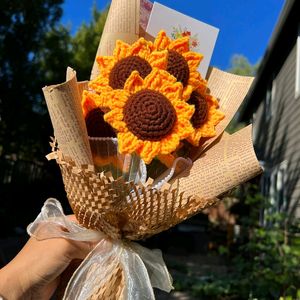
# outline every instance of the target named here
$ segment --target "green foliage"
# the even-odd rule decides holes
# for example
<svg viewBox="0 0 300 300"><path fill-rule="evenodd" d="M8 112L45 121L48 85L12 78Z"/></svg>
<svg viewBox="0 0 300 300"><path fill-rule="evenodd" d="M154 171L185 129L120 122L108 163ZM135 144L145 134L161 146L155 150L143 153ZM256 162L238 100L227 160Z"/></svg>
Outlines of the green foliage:
<svg viewBox="0 0 300 300"><path fill-rule="evenodd" d="M107 11L101 12L94 7L93 12L93 19L90 24L83 24L73 38L70 34L70 29L58 24L62 14L61 4L64 0L38 0L32 1L4 0L0 2L0 157L14 157L14 159L43 160L45 155L49 150L48 139L53 134L51 124L42 92L42 86L63 82L65 78L66 67L71 66L76 69L79 79L88 79L105 22Z"/></svg>
<svg viewBox="0 0 300 300"><path fill-rule="evenodd" d="M2 0L0 6L0 121L0 157L13 154L18 158L27 158L31 159L41 153L42 146L41 141L44 137L46 146L49 134L47 134L49 127L48 118L44 116L45 111L40 111L39 103L42 101L41 89L44 83L44 71L41 67L40 53L44 46L44 42L49 32L54 29L56 24L62 15L61 5L64 0L40 0L30 1Z"/></svg>
<svg viewBox="0 0 300 300"><path fill-rule="evenodd" d="M74 55L72 49L71 44L72 38L70 35L70 30L62 25L58 25L60 26L55 26L52 30L47 32L44 38L40 44L40 49L37 55L37 59L39 63L39 67L43 75L43 85L46 85L63 82L65 79L66 74L65 73L67 65L71 64Z"/></svg>
<svg viewBox="0 0 300 300"><path fill-rule="evenodd" d="M230 270L226 277L213 274L208 278L196 282L192 287L194 295L203 299L268 299L278 299L282 297L288 296L295 300L300 288L300 255L299 238L290 239L290 234L288 230L285 216L281 213L275 213L267 215L265 219L266 226L259 226L259 213L261 209L268 207L268 201L257 192L255 187L251 186L247 188L247 193L245 199L245 204L251 208L248 215L244 216L241 220L242 229L243 234L240 238L240 244L236 249L220 250L228 256L226 256L229 262Z"/></svg>
<svg viewBox="0 0 300 300"><path fill-rule="evenodd" d="M260 62L258 62L254 65L252 65L246 57L242 55L238 54L234 54L231 59L230 67L226 71L237 75L248 76L255 76L259 66ZM236 114L229 124L226 129L226 133L227 132L231 134L237 131L245 126L246 125L237 121L237 120L239 116L239 112L241 108L240 109Z"/></svg>
<svg viewBox="0 0 300 300"><path fill-rule="evenodd" d="M78 75L81 80L89 80L90 74L95 57L97 50L98 45L104 28L106 17L108 12L108 8L102 12L97 10L95 6L93 8L93 17L92 21L88 24L83 23L77 32L72 40L72 45L74 57L73 60L73 68L77 70Z"/></svg>
<svg viewBox="0 0 300 300"><path fill-rule="evenodd" d="M255 76L256 73L259 66L259 62L254 65L251 65L251 64L245 56L238 54L234 54L231 59L231 65L229 69L228 68L228 72L238 75L251 76Z"/></svg>

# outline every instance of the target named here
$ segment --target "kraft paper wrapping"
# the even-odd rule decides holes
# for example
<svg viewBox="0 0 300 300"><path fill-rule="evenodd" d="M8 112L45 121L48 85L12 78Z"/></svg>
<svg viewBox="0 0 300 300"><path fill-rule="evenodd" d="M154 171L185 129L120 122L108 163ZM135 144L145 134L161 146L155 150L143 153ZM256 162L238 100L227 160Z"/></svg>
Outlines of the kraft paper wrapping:
<svg viewBox="0 0 300 300"><path fill-rule="evenodd" d="M96 57L100 55L112 55L117 40L119 39L130 44L136 41L139 37L140 11L140 0L118 0L116 1L112 1L105 25L100 42L98 48L97 52ZM90 78L91 80L99 75L99 69L95 59Z"/></svg>
<svg viewBox="0 0 300 300"><path fill-rule="evenodd" d="M238 185L247 181L261 173L261 169L256 157L253 147L252 140L252 126L250 125L232 135L225 134L221 138L219 142L217 143L195 161L191 169L188 177L184 177L180 179L180 191L184 191L188 195L198 195L207 198L216 197Z"/></svg>
<svg viewBox="0 0 300 300"><path fill-rule="evenodd" d="M93 164L92 156L89 144L87 131L81 107L81 96L83 91L87 86L87 82L78 83L76 77L76 73L73 69L69 68L67 70L67 78L66 82L57 85L47 86L43 88L43 91L54 130L54 134L61 150L64 155L70 157L75 163L78 166L86 164Z"/></svg>
<svg viewBox="0 0 300 300"><path fill-rule="evenodd" d="M204 145L206 147L214 142L218 137L225 129L233 118L248 92L249 88L250 88L254 78L247 76L241 76L222 71L216 68L210 68L208 76L208 87L212 95L216 97L219 101L220 109L225 114L225 118L220 122L216 128L217 133L215 137L207 141Z"/></svg>

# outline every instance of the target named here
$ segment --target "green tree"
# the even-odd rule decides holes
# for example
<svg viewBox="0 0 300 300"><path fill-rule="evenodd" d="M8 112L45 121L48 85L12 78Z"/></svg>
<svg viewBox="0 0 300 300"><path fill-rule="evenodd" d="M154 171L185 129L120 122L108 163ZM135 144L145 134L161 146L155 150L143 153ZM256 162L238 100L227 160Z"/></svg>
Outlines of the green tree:
<svg viewBox="0 0 300 300"><path fill-rule="evenodd" d="M33 159L35 157L43 157L45 153L43 146L47 145L50 128L49 118L46 112L41 89L44 84L58 80L57 74L63 74L67 62L60 60L60 67L55 68L50 58L67 59L65 48L57 47L58 43L63 43L61 39L62 35L66 38L66 32L60 28L56 29L57 23L62 15L61 5L64 0L31 0L27 1L9 0L2 0L0 4L0 121L0 156L13 155L17 158Z"/></svg>
<svg viewBox="0 0 300 300"><path fill-rule="evenodd" d="M39 66L40 70L43 74L43 85L45 85L63 82L66 77L66 69L68 65L72 63L74 55L72 48L72 38L70 34L70 30L62 25L54 27L51 31L47 32L43 41L41 41L41 48L37 54L37 58L39 62Z"/></svg>
<svg viewBox="0 0 300 300"><path fill-rule="evenodd" d="M253 65L249 62L248 58L245 57L245 56L238 54L234 54L231 58L231 63L229 68L227 71L234 74L238 75L251 76L255 76L256 73L259 66L259 62Z"/></svg>
<svg viewBox="0 0 300 300"><path fill-rule="evenodd" d="M258 61L256 64L252 65L246 57L242 55L238 54L234 54L231 58L230 68L226 71L237 75L246 76L255 76L256 73L258 69L260 63ZM244 127L243 123L238 122L239 113L242 109L242 105L241 107L238 111L235 116L231 121L229 125L227 126L226 131L230 133L233 133Z"/></svg>
<svg viewBox="0 0 300 300"><path fill-rule="evenodd" d="M0 227L5 228L5 232L0 232L0 236L14 234L14 227L24 227L36 217L44 200L49 197L55 197L66 203L65 194L57 166L53 163L47 163L44 157L50 150L49 145L49 136L53 135L53 131L42 90L42 86L63 82L65 79L67 66L73 66L84 79L88 78L103 28L105 18L103 13L94 9L93 21L88 25L83 25L76 36L72 37L68 28L58 23L62 14L61 4L64 0L30 0L26 1L12 0L1 0L0 5L0 200Z"/></svg>
<svg viewBox="0 0 300 300"><path fill-rule="evenodd" d="M289 229L285 225L286 216L282 213L268 213L264 214L264 226L260 225L259 217L263 210L270 207L270 202L258 192L258 186L249 183L242 185L235 193L235 197L241 202L235 208L234 214L239 213L237 217L237 221L240 226L240 232L234 244L227 247L221 246L219 250L226 260L228 265L227 273L221 273L213 272L202 278L196 278L193 283L187 275L185 288L191 290L197 299L231 300L242 299L258 299L263 300L276 299L298 299L300 294L300 272L299 268L300 260L300 239L298 235L300 228L296 221Z"/></svg>
<svg viewBox="0 0 300 300"><path fill-rule="evenodd" d="M108 9L101 11L97 10L96 6L94 6L92 11L93 17L89 24L83 23L75 35L72 40L73 62L73 67L77 72L79 80L87 80L89 79L95 57L99 43L104 27L108 11Z"/></svg>

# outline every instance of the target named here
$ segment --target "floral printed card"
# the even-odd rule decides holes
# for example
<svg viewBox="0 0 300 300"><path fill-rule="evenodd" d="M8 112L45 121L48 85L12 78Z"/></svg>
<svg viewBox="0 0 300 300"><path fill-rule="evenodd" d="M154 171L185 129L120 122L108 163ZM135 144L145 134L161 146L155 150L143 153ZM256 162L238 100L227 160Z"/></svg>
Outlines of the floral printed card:
<svg viewBox="0 0 300 300"><path fill-rule="evenodd" d="M147 0L140 0L140 25L142 28L142 29L146 31L146 30L151 13L153 7L153 3L151 1Z"/></svg>
<svg viewBox="0 0 300 300"><path fill-rule="evenodd" d="M175 39L181 36L190 36L190 47L191 51L202 53L204 57L198 69L202 76L205 78L219 31L219 29L169 8L157 2L155 2L153 6L146 32L152 36L156 36L158 32L162 29L166 31L169 37Z"/></svg>

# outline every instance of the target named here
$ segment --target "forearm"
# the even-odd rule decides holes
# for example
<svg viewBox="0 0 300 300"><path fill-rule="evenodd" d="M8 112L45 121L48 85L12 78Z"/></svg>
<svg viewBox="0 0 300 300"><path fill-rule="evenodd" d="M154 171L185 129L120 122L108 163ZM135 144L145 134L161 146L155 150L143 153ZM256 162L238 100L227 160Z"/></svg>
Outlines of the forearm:
<svg viewBox="0 0 300 300"><path fill-rule="evenodd" d="M24 299L24 293L22 285L19 274L20 274L20 270L14 270L14 266L12 264L8 264L8 265L1 269L0 270L0 295L6 300Z"/></svg>

